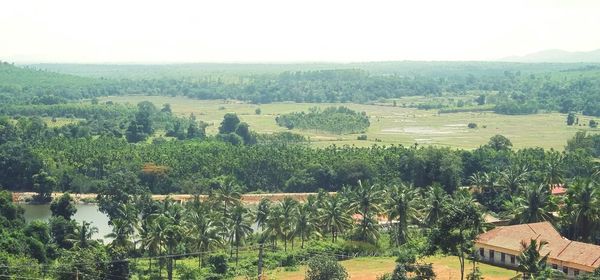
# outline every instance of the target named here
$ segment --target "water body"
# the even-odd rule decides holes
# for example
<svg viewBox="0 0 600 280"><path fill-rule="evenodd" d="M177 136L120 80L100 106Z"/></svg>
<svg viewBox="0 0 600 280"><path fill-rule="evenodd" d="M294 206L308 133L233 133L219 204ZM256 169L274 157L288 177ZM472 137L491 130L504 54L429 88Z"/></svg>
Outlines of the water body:
<svg viewBox="0 0 600 280"><path fill-rule="evenodd" d="M93 204L76 204L77 211L73 218L79 225L83 221L89 222L92 226L97 228L98 232L93 235L93 239L105 239L104 236L112 232L111 228L108 224L109 219L105 214L100 212L97 205ZM20 204L25 210L24 214L26 221L41 220L47 221L51 217L50 204L40 205Z"/></svg>

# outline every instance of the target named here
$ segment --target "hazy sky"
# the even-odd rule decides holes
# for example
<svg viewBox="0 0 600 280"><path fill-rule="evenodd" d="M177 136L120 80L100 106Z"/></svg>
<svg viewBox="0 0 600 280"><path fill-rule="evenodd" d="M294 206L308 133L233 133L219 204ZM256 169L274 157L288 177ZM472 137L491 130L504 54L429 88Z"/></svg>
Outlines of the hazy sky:
<svg viewBox="0 0 600 280"><path fill-rule="evenodd" d="M546 49L562 49L572 51L586 51L600 48L600 1L566 0L562 1L544 0L537 1L515 0L486 1L482 0L401 1L301 0L290 1L282 0L143 1L131 0L7 0L0 3L0 60L20 62L268 62L418 60L491 60L512 55L521 55Z"/></svg>

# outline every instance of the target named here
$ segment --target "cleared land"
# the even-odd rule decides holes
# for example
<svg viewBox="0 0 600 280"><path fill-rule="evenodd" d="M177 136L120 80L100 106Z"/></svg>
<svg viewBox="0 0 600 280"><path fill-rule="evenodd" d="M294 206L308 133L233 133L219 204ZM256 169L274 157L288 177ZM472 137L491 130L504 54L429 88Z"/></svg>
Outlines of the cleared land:
<svg viewBox="0 0 600 280"><path fill-rule="evenodd" d="M135 104L144 100L152 101L158 108L169 102L174 113L184 116L195 114L197 118L210 124L206 131L210 134L215 134L224 114L228 112L234 112L254 130L261 133L270 133L288 130L275 124L275 117L279 114L301 111L306 111L311 107L346 106L354 110L366 112L370 117L371 125L367 132L368 140L363 142L355 139L360 134L336 135L319 131L294 129L292 131L309 137L315 146L324 147L332 144L343 145L369 146L374 144L439 145L457 148L474 149L487 142L492 135L501 134L511 139L516 148L533 147L552 148L556 150L563 150L566 143L579 129L593 132L600 131L582 125L588 123L591 117L579 116L579 122L582 126L566 126L566 114L550 113L517 116L501 115L489 112L477 112L438 114L438 110L416 110L418 109L378 105L370 105L347 103L275 103L258 105L235 101L213 100L197 100L183 97L143 96L128 96L106 97L101 100ZM467 129L467 123L477 123L478 129ZM255 114L256 107L262 110L260 115ZM406 100L415 101L414 96ZM397 103L402 104L402 98Z"/></svg>
<svg viewBox="0 0 600 280"><path fill-rule="evenodd" d="M375 280L377 276L393 271L396 265L395 258L387 257L375 257L371 258L358 258L340 262L348 271L350 279L355 280ZM434 270L438 279L460 279L460 272L458 258L451 256L435 256L424 259L424 262L429 262L433 263ZM485 264L479 264L479 268L485 278L489 280L497 280L510 279L518 274L514 271ZM305 275L306 266L299 266L297 270L293 271L285 271L282 267L268 272L268 280L303 280ZM468 267L464 273L471 272L470 267Z"/></svg>

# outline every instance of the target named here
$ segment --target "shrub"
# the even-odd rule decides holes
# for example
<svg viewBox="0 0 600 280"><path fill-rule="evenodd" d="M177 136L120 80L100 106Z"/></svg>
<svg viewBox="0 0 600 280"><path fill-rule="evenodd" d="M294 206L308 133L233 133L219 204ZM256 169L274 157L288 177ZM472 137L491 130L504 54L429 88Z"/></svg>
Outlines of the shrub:
<svg viewBox="0 0 600 280"><path fill-rule="evenodd" d="M305 280L344 280L348 279L348 275L344 267L336 261L336 259L332 257L322 256L315 256L308 261L308 269Z"/></svg>
<svg viewBox="0 0 600 280"><path fill-rule="evenodd" d="M357 140L367 140L368 136L367 138L367 135L363 134L361 136L360 134L357 138Z"/></svg>
<svg viewBox="0 0 600 280"><path fill-rule="evenodd" d="M589 121L589 127L593 128L597 128L598 126L598 122L596 122L596 121L592 119L592 120Z"/></svg>
<svg viewBox="0 0 600 280"><path fill-rule="evenodd" d="M475 123L469 123L468 126L468 128L472 129L477 128L477 124Z"/></svg>
<svg viewBox="0 0 600 280"><path fill-rule="evenodd" d="M227 273L228 269L227 256L223 254L216 254L218 255L213 255L208 258L207 263L212 269L213 272L219 274L223 274Z"/></svg>

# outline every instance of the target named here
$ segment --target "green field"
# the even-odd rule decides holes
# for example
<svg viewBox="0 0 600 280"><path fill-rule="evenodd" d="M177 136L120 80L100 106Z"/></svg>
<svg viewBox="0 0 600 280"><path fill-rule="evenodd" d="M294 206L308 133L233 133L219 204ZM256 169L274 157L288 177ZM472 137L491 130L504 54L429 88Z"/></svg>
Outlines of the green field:
<svg viewBox="0 0 600 280"><path fill-rule="evenodd" d="M311 107L318 106L322 107L343 105L358 111L365 111L370 117L371 125L367 132L368 141L355 140L358 134L336 135L310 130L306 131L298 130L293 131L308 136L315 146L322 147L333 144L342 145L370 146L374 144L433 145L449 146L455 148L474 149L487 142L492 135L501 134L509 138L516 148L535 147L552 148L556 150L563 150L566 143L577 131L582 130L596 132L600 129L591 129L586 126L566 126L566 114L553 113L513 116L496 114L489 112L477 112L438 114L437 110L421 110L383 105L370 105L347 103L332 104L328 103L274 103L258 105L235 101L213 100L196 100L183 97L141 96L128 96L106 97L100 100L135 104L146 99L159 107L168 102L176 114L188 116L192 113L199 119L209 123L208 134L215 134L224 114L228 112L234 112L254 130L261 133L270 133L288 130L275 124L275 117L280 114L306 110ZM588 125L589 117L580 116L579 123ZM469 122L477 123L478 128L473 129L466 128ZM262 115L256 115L254 110L261 107ZM411 97L410 102L415 102L415 98ZM402 98L397 103L402 104Z"/></svg>
<svg viewBox="0 0 600 280"><path fill-rule="evenodd" d="M367 258L358 258L340 262L346 269L349 275L350 279L359 280L375 280L377 276L392 272L396 265L394 257L371 257ZM424 259L423 263L432 263L437 279L460 279L460 267L457 257L451 256L432 256ZM297 270L290 271L280 268L267 272L267 279L272 280L303 280L306 272L306 266L299 266ZM516 276L517 272L515 271L480 263L479 268L485 278L491 280L510 279ZM471 263L468 263L468 267L465 269L465 273L471 272ZM237 277L238 280L244 279L241 277Z"/></svg>

